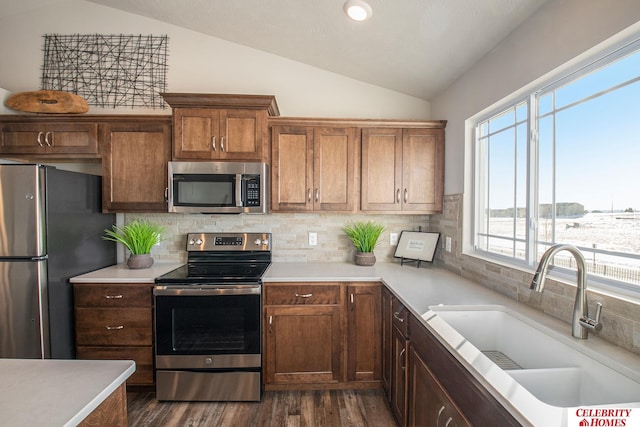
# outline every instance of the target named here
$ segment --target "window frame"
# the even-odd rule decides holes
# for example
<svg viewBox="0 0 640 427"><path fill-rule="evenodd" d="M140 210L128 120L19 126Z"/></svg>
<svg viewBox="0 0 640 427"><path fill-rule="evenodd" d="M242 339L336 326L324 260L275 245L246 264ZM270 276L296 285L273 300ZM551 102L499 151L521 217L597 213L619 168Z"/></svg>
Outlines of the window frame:
<svg viewBox="0 0 640 427"><path fill-rule="evenodd" d="M469 119L469 135L471 146L470 166L466 169L471 175L470 185L472 191L468 201L471 205L467 210L472 218L467 223L472 230L465 234L467 243L463 252L468 255L480 258L508 266L532 272L539 262L536 252L536 247L539 243L536 237L539 218L538 206L539 182L537 174L539 165L538 152L538 99L542 96L573 82L588 74L603 68L630 54L640 54L640 35L637 34L623 42L590 57L578 65L540 80L495 104L489 109ZM521 103L527 103L527 133L526 208L525 213L527 221L525 240L526 253L523 260L480 249L478 245L479 209L481 179L479 167L479 125L511 109L516 110ZM595 275L588 274L588 281L598 289L615 293L620 293L637 298L640 297L640 285ZM575 281L576 270L555 266L550 272L551 276L561 280ZM512 237L515 246L518 240L515 231ZM615 86L611 86L603 92L615 90ZM514 128L517 128L517 115L514 121ZM601 92L594 92L591 96L596 95ZM640 72L638 76L635 80L640 80ZM517 179L514 174L514 186ZM582 100L576 104L586 101ZM486 198L486 194L481 195Z"/></svg>

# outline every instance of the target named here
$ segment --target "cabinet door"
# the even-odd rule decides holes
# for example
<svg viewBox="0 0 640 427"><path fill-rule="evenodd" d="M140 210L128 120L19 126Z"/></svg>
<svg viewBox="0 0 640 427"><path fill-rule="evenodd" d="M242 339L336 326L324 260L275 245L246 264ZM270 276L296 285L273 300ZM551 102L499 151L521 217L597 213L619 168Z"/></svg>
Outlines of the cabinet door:
<svg viewBox="0 0 640 427"><path fill-rule="evenodd" d="M313 129L309 127L281 126L274 126L272 130L272 211L287 211L292 212L313 210L312 196L313 182Z"/></svg>
<svg viewBox="0 0 640 427"><path fill-rule="evenodd" d="M403 161L402 172L402 192L401 197L404 211L441 212L443 200L444 164L444 144L443 131L439 129L405 129L403 133L402 156Z"/></svg>
<svg viewBox="0 0 640 427"><path fill-rule="evenodd" d="M388 398L392 395L390 394L392 347L391 341L392 323L391 317L392 315L392 296L389 290L384 285L381 290L381 305L382 327L381 333L382 345L382 372L381 376L383 387Z"/></svg>
<svg viewBox="0 0 640 427"><path fill-rule="evenodd" d="M409 342L403 334L394 326L392 329L392 364L391 387L391 407L393 414L401 427L406 425L407 399L407 392L406 388L407 384L406 370L407 362L407 350Z"/></svg>
<svg viewBox="0 0 640 427"><path fill-rule="evenodd" d="M470 424L463 416L431 373L427 366L411 346L409 352L408 409L408 425L412 427L431 426L444 426L453 427L470 426Z"/></svg>
<svg viewBox="0 0 640 427"><path fill-rule="evenodd" d="M340 306L310 306L281 306L267 307L265 311L266 336L265 379L266 384L326 383L339 382L341 369L341 341Z"/></svg>
<svg viewBox="0 0 640 427"><path fill-rule="evenodd" d="M173 159L178 160L207 160L217 158L220 148L219 128L220 122L219 110L215 109L201 108L176 108L173 112L173 124L174 128L173 143Z"/></svg>
<svg viewBox="0 0 640 427"><path fill-rule="evenodd" d="M35 154L52 155L56 154L83 155L82 157L99 157L98 142L98 125L93 123L45 122L36 121L32 123L2 123L2 142L0 148L0 152L7 154Z"/></svg>
<svg viewBox="0 0 640 427"><path fill-rule="evenodd" d="M384 128L364 128L362 132L361 154L362 158L361 199L361 210L366 211L398 211L402 209L401 198L402 174L402 129Z"/></svg>
<svg viewBox="0 0 640 427"><path fill-rule="evenodd" d="M263 156L263 145L267 139L265 133L267 116L266 111L258 110L227 109L225 110L220 110L220 140L218 152L220 159L251 161L261 161Z"/></svg>
<svg viewBox="0 0 640 427"><path fill-rule="evenodd" d="M149 122L125 123L112 123L103 125L101 129L101 138L103 146L103 212L167 212L168 208L165 198L165 190L168 184L168 173L167 166L170 156L171 133L168 119Z"/></svg>
<svg viewBox="0 0 640 427"><path fill-rule="evenodd" d="M348 330L347 337L347 381L379 381L381 374L381 307L380 303L381 293L380 284L356 284L347 286L347 326Z"/></svg>
<svg viewBox="0 0 640 427"><path fill-rule="evenodd" d="M356 157L356 143L355 128L328 128L320 127L314 129L313 147L314 159L313 199L314 211L351 211L355 208L357 166L355 161Z"/></svg>

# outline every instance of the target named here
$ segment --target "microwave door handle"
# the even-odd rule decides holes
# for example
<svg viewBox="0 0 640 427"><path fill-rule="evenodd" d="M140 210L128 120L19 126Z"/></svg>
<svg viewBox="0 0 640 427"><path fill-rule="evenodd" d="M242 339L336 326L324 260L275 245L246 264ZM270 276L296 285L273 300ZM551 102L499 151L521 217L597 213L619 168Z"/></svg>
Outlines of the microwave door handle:
<svg viewBox="0 0 640 427"><path fill-rule="evenodd" d="M236 198L236 207L241 207L243 206L242 193L242 174L236 174L235 182Z"/></svg>

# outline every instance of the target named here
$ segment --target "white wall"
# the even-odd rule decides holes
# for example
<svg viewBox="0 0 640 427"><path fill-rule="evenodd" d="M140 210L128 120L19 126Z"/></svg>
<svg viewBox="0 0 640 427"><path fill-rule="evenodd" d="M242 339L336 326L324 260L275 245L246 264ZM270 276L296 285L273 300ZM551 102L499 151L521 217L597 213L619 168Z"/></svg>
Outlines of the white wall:
<svg viewBox="0 0 640 427"><path fill-rule="evenodd" d="M282 115L287 116L424 119L431 119L429 102L358 81L270 54L160 22L80 0L59 0L30 12L0 19L0 86L12 92L39 90L43 54L43 34L148 34L169 36L169 49L168 92L179 92L264 94L275 95ZM114 114L143 113L169 114L169 110L134 111L130 109L102 110L91 108L89 113L110 113Z"/></svg>
<svg viewBox="0 0 640 427"><path fill-rule="evenodd" d="M448 120L446 131L445 195L463 193L464 174L465 120L487 108L569 61L580 62L580 56L593 47L614 36L610 43L640 29L638 23L640 19L640 0L557 0L549 2L501 43L488 55L440 95L432 100L432 116Z"/></svg>

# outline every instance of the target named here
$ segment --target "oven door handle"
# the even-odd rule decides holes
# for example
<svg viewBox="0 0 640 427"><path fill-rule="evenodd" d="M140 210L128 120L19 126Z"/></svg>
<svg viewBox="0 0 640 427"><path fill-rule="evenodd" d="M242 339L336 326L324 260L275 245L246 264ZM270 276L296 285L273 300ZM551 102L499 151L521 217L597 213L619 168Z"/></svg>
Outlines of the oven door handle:
<svg viewBox="0 0 640 427"><path fill-rule="evenodd" d="M182 286L155 286L153 293L157 296L196 296L229 295L261 295L261 285L243 285L227 287L222 286L208 285L200 286L196 285Z"/></svg>

